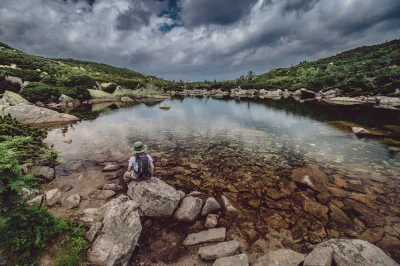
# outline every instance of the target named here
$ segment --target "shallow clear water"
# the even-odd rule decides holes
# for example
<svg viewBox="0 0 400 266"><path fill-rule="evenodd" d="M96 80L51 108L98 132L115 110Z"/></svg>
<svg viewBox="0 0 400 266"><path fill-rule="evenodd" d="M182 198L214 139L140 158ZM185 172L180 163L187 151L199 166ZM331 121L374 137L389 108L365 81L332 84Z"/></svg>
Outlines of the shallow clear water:
<svg viewBox="0 0 400 266"><path fill-rule="evenodd" d="M165 146L170 145L174 146L174 141L194 141L193 145L206 145L214 141L224 143L235 142L244 154L249 152L256 153L274 154L302 160L323 163L340 163L387 164L400 163L400 157L397 152L387 149L394 146L381 141L385 138L367 138L359 139L354 135L326 122L342 120L380 128L388 134L389 130L382 125L400 125L400 112L385 110L369 107L339 106L310 102L302 103L289 99L279 101L269 100L248 101L222 100L207 98L186 98L182 100L167 100L163 102L172 105L169 111L160 110L157 105L149 107L143 104L116 109L116 104L101 104L112 106L102 112L88 111L75 114L85 119L71 128L65 134L65 139L73 139L73 144L62 143L62 129L50 131L49 140L55 143L65 161L81 158L90 159L92 154L108 148L115 153L129 153L129 148L137 138L151 143L150 148L157 150L157 145ZM206 139L206 143L196 143L196 137ZM93 106L95 110L101 107Z"/></svg>
<svg viewBox="0 0 400 266"><path fill-rule="evenodd" d="M51 129L47 138L60 151L60 158L65 162L56 169L58 178L75 171L77 167L107 162L127 162L130 156L130 149L135 141L141 140L148 144L150 153L155 161L156 175L170 184L186 192L198 190L218 198L222 194L229 197L240 211L240 216L232 219L227 214L220 217L219 223L237 230L240 235L263 235L268 241L270 228L288 230L304 250L325 239L333 237L355 237L373 241L400 261L399 245L400 215L400 144L399 140L400 112L366 106L349 106L331 105L318 102L300 102L290 98L278 100L227 100L207 98L183 98L163 101L171 106L171 110L160 110L158 104L138 104L125 106L109 103L86 107L72 111L83 120L72 126ZM295 170L304 175L310 175L317 187L310 187L293 177ZM368 129L373 135L358 139L351 131L350 126L358 126ZM374 228L376 236L367 232L369 228ZM63 141L72 140L70 144Z"/></svg>

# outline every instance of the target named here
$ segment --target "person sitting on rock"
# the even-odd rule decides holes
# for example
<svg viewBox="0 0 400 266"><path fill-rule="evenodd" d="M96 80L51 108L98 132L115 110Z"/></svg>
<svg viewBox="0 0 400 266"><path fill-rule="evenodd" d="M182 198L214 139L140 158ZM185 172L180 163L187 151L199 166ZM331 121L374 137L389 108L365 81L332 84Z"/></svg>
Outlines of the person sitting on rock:
<svg viewBox="0 0 400 266"><path fill-rule="evenodd" d="M128 168L127 172L124 175L124 180L127 185L132 181L138 181L145 180L151 178L152 174L153 174L154 168L153 160L150 155L146 153L147 145L145 145L140 141L136 141L134 145L131 150L134 155L129 159Z"/></svg>

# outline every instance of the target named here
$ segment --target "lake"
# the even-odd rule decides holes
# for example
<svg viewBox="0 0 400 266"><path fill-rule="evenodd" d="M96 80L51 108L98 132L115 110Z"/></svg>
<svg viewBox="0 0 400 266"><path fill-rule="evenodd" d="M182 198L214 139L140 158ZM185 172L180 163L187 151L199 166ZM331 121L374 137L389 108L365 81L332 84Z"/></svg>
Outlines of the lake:
<svg viewBox="0 0 400 266"><path fill-rule="evenodd" d="M336 105L313 101L298 101L291 98L277 100L267 99L233 99L185 98L162 101L172 106L170 110L159 110L159 104L138 104L122 106L111 102L82 108L71 113L83 119L80 123L50 130L48 139L60 153L59 158L65 163L56 170L62 176L66 165L76 162L91 164L109 162L127 162L130 156L130 149L135 141L141 140L147 144L156 166L155 175L172 185L187 192L195 190L218 197L225 194L234 204L239 212L233 216L226 214L221 218L221 224L228 223L237 227L238 234L244 234L250 245L254 240L250 231L260 235L269 234L271 229L290 231L294 243L304 249L331 237L355 237L365 239L383 248L399 261L400 206L399 197L400 171L400 111L380 109L365 105ZM352 133L351 126L361 126L372 134L359 138ZM63 141L72 140L70 144Z"/></svg>

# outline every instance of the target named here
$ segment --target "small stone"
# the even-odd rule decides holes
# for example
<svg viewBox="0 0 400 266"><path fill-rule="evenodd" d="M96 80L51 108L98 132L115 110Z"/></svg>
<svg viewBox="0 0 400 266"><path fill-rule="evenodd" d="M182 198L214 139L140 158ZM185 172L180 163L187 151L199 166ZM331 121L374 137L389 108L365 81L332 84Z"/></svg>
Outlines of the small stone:
<svg viewBox="0 0 400 266"><path fill-rule="evenodd" d="M98 223L93 223L89 230L85 235L86 239L90 242L92 242L101 229L103 224L101 223L103 222L96 222Z"/></svg>
<svg viewBox="0 0 400 266"><path fill-rule="evenodd" d="M67 192L71 190L72 190L73 186L69 184L64 184L66 185L61 186L61 188L59 188L60 192L63 193Z"/></svg>
<svg viewBox="0 0 400 266"><path fill-rule="evenodd" d="M81 199L80 195L78 194L74 194L67 197L62 200L62 205L68 208L69 209L75 208L79 206Z"/></svg>
<svg viewBox="0 0 400 266"><path fill-rule="evenodd" d="M111 190L95 190L89 194L89 198L94 199L105 200L109 198L110 198L116 194L116 192Z"/></svg>
<svg viewBox="0 0 400 266"><path fill-rule="evenodd" d="M199 198L192 197L190 196L191 197L186 197L183 199L181 204L174 216L176 220L181 221L188 221L190 222L195 220L200 212L201 212L202 204L203 201Z"/></svg>
<svg viewBox="0 0 400 266"><path fill-rule="evenodd" d="M211 197L209 197L206 201L206 202L203 208L201 215L204 216L208 215L208 214L216 211L220 209L221 207L219 203L217 202L215 198Z"/></svg>
<svg viewBox="0 0 400 266"><path fill-rule="evenodd" d="M214 228L208 230L197 233L191 234L189 234L185 240L184 239L183 245L188 246L190 246L204 243L225 241L226 232L226 228Z"/></svg>
<svg viewBox="0 0 400 266"><path fill-rule="evenodd" d="M115 171L119 170L121 167L120 165L112 164L113 165L108 165L104 167L102 171L104 172L108 172Z"/></svg>
<svg viewBox="0 0 400 266"><path fill-rule="evenodd" d="M61 193L59 189L55 189L48 191L46 194L46 198L47 206L49 206L50 207L55 205L61 197L62 194Z"/></svg>
<svg viewBox="0 0 400 266"><path fill-rule="evenodd" d="M206 219L205 223L205 227L208 228L213 228L217 226L218 222L217 215L213 214L209 214Z"/></svg>
<svg viewBox="0 0 400 266"><path fill-rule="evenodd" d="M296 266L303 262L305 259L304 255L301 254L293 251L289 249L281 249L274 251L270 252L266 255L259 258L253 265L254 266L274 265L275 266Z"/></svg>
<svg viewBox="0 0 400 266"><path fill-rule="evenodd" d="M34 175L39 178L43 179L47 181L52 181L55 177L55 172L54 168L52 168L44 166L37 166L32 168L32 172L36 174Z"/></svg>
<svg viewBox="0 0 400 266"><path fill-rule="evenodd" d="M32 205L37 205L41 204L42 200L44 196L42 195L40 195L36 197L28 201L27 200L27 204Z"/></svg>
<svg viewBox="0 0 400 266"><path fill-rule="evenodd" d="M108 184L106 184L103 186L103 190L107 190L118 191L123 190L123 187L119 185L112 183Z"/></svg>
<svg viewBox="0 0 400 266"><path fill-rule="evenodd" d="M229 198L223 195L222 194L221 198L223 202L225 209L228 212L237 212L238 210L234 207Z"/></svg>
<svg viewBox="0 0 400 266"><path fill-rule="evenodd" d="M214 263L213 266L248 266L249 264L249 262L247 256L248 255L242 254L238 255L229 257L221 258L217 259Z"/></svg>
<svg viewBox="0 0 400 266"><path fill-rule="evenodd" d="M240 249L240 245L238 241L234 240L226 242L225 242L213 245L202 247L199 249L198 253L201 259L207 261L209 260L213 260L238 254Z"/></svg>

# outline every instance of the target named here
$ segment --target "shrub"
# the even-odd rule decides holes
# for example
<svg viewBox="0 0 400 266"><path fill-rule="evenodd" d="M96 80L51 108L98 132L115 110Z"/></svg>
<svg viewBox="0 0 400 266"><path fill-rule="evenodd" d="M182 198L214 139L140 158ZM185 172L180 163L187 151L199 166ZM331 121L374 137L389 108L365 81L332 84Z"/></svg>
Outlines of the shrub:
<svg viewBox="0 0 400 266"><path fill-rule="evenodd" d="M61 243L61 247L56 253L55 266L74 266L79 264L85 257L85 250L89 247L85 239L85 230L82 224L71 224L66 233Z"/></svg>
<svg viewBox="0 0 400 266"><path fill-rule="evenodd" d="M58 101L59 97L63 94L82 101L90 99L90 94L88 90L81 87L73 88L59 87L55 87L51 86L41 83L31 83L21 92L21 96L31 102L35 102L40 101L46 103L54 101Z"/></svg>
<svg viewBox="0 0 400 266"><path fill-rule="evenodd" d="M34 261L34 259L45 246L48 241L55 238L68 227L67 221L61 218L57 218L52 215L45 209L39 209L35 206L29 206L25 205L19 209L18 212L13 212L7 215L4 223L0 230L0 240L2 243L3 248L12 252L19 257L17 259L23 263L28 263Z"/></svg>
<svg viewBox="0 0 400 266"><path fill-rule="evenodd" d="M0 93L4 93L6 90L18 93L20 91L21 87L19 84L8 81L5 77L0 75Z"/></svg>

